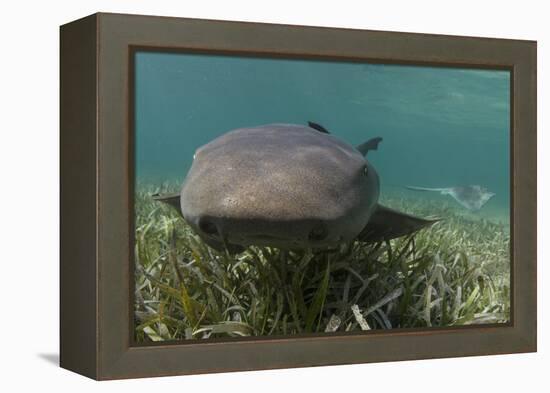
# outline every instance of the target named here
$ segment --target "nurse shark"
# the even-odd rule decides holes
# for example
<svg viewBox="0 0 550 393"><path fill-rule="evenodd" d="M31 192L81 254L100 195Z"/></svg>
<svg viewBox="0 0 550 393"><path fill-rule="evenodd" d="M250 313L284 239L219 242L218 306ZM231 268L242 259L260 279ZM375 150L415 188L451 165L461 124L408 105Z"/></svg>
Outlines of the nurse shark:
<svg viewBox="0 0 550 393"><path fill-rule="evenodd" d="M230 253L238 253L251 245L277 247L283 249L329 249L343 243L355 240L368 243L383 241L411 234L434 223L439 220L420 218L385 207L378 203L380 191L379 177L374 167L366 158L368 152L377 149L382 138L373 138L358 146L354 147L332 135L322 126L309 121L308 126L293 124L271 124L233 130L226 133L197 149L190 169L179 193L162 195L154 194L153 198L173 206L205 243L217 250L227 249Z"/></svg>

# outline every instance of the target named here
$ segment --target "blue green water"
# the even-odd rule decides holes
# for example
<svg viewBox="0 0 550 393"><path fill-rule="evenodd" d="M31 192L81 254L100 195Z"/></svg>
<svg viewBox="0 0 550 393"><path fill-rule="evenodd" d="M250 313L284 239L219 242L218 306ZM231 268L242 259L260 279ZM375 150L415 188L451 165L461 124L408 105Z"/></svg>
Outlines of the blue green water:
<svg viewBox="0 0 550 393"><path fill-rule="evenodd" d="M136 118L136 176L138 182L157 183L168 181L182 182L191 164L195 149L227 131L237 128L272 123L291 123L306 124L308 120L320 123L335 135L355 146L377 135L384 139L377 152L369 153L369 159L380 174L382 193L401 193L418 198L445 198L432 194L403 191L402 186L444 187L474 184L484 186L497 195L481 209L505 220L509 210L510 175L509 171L510 127L510 75L508 71L300 60L238 57L209 55L139 52L136 56L135 90Z"/></svg>

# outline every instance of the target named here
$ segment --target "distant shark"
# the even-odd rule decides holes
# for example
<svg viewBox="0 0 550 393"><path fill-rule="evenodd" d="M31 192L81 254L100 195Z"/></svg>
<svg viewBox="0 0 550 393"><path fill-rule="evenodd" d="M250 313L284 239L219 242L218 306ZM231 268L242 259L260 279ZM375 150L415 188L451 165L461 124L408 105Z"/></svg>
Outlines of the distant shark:
<svg viewBox="0 0 550 393"><path fill-rule="evenodd" d="M411 186L406 186L405 188L416 191L425 191L438 192L443 195L449 195L454 198L457 202L470 211L478 211L496 194L479 185L469 185L467 186L462 186L443 188L431 188Z"/></svg>

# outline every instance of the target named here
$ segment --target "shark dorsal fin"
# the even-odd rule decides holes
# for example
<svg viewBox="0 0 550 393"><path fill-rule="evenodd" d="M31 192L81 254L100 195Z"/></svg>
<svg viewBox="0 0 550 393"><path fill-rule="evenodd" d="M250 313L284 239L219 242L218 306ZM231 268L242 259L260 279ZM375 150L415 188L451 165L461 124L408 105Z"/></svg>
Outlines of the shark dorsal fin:
<svg viewBox="0 0 550 393"><path fill-rule="evenodd" d="M327 129L320 125L316 123L309 121L308 120L308 125L309 127L314 129L318 131L323 133L330 134L330 133Z"/></svg>
<svg viewBox="0 0 550 393"><path fill-rule="evenodd" d="M357 150L363 154L365 157L369 150L376 150L378 149L378 145L383 139L380 137L375 137L363 143L356 147Z"/></svg>

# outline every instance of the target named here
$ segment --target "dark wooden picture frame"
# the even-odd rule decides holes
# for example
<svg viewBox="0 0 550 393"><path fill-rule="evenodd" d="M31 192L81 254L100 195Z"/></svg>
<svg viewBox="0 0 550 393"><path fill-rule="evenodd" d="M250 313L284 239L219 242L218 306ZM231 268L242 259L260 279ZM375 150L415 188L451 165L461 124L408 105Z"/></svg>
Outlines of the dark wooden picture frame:
<svg viewBox="0 0 550 393"><path fill-rule="evenodd" d="M99 380L125 378L404 360L527 352L536 351L536 70L536 42L528 41L263 24L98 13L61 27L61 269L60 362L62 367ZM254 338L142 346L134 346L132 337L133 239L133 117L131 113L133 66L133 53L140 48L156 48L163 51L194 51L277 57L332 59L386 63L485 68L511 70L511 94L511 322L507 324L423 329L404 329L348 334Z"/></svg>

